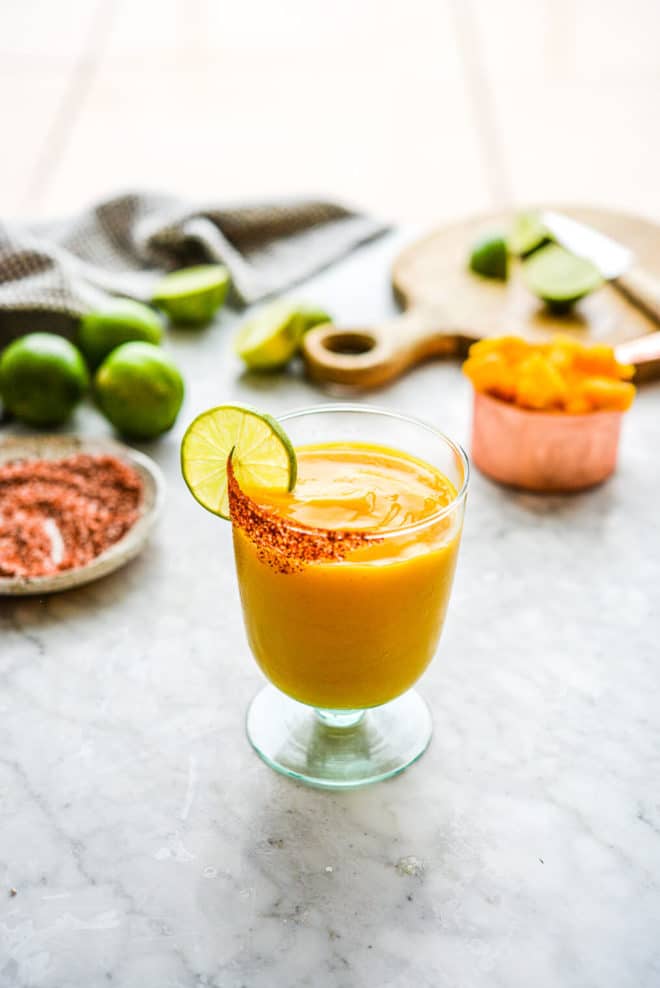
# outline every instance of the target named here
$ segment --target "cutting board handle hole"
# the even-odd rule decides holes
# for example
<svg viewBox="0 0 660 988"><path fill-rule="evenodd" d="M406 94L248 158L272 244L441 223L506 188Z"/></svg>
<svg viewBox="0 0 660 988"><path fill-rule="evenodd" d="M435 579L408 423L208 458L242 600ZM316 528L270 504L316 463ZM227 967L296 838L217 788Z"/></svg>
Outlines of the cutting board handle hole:
<svg viewBox="0 0 660 988"><path fill-rule="evenodd" d="M344 355L357 355L367 353L376 347L376 340L371 334L364 332L337 332L325 337L322 342L324 347L331 352Z"/></svg>

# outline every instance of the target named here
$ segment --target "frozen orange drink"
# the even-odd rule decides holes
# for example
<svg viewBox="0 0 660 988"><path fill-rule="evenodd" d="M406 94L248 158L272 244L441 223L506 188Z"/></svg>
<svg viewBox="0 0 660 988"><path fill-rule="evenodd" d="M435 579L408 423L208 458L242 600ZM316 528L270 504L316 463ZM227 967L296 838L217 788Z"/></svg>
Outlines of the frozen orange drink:
<svg viewBox="0 0 660 988"><path fill-rule="evenodd" d="M277 494L262 490L244 492L263 510L279 517L287 531L288 543L263 551L260 526L251 532L235 523L234 542L238 580L249 642L255 657L268 679L286 694L311 706L344 710L382 705L405 691L419 678L435 652L448 604L460 538L460 524L453 518L432 519L456 499L456 488L446 476L428 463L386 446L353 442L335 442L296 447L298 474L294 491ZM323 529L322 543L328 531L347 533L347 552L337 553L334 542L327 553L316 544L317 557L305 560L304 544L314 541L314 529Z"/></svg>
<svg viewBox="0 0 660 988"><path fill-rule="evenodd" d="M231 520L236 568L247 637L255 659L269 681L252 700L246 718L247 736L260 757L276 771L311 785L333 789L354 788L394 776L416 761L428 746L432 731L431 711L413 687L434 655L446 616L462 529L469 474L468 460L460 446L428 424L392 411L339 403L306 409L275 419L267 413L242 405L221 405L203 412L189 425L181 444L182 476L196 500L219 518Z"/></svg>

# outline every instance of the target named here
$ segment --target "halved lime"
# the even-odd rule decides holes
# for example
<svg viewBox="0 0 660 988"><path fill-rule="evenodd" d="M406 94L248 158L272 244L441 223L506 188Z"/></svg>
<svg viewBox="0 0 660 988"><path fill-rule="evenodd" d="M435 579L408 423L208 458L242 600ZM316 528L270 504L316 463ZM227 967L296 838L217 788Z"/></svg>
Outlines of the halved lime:
<svg viewBox="0 0 660 988"><path fill-rule="evenodd" d="M262 308L251 318L241 325L234 340L234 351L251 370L276 370L286 365L298 349L300 339L304 331L304 323L298 310L287 300L278 300Z"/></svg>
<svg viewBox="0 0 660 988"><path fill-rule="evenodd" d="M516 215L508 239L508 249L513 254L523 257L533 252L549 240L549 235L542 223L537 212L524 212Z"/></svg>
<svg viewBox="0 0 660 988"><path fill-rule="evenodd" d="M524 280L531 291L551 306L564 309L602 285L603 279L597 268L588 260L573 254L556 244L550 244L536 251L523 263L522 270Z"/></svg>
<svg viewBox="0 0 660 988"><path fill-rule="evenodd" d="M325 310L306 303L298 303L298 307L303 323L302 330L303 334L318 325L333 322L332 316Z"/></svg>
<svg viewBox="0 0 660 988"><path fill-rule="evenodd" d="M328 322L332 320L326 311L305 304L286 299L279 299L264 306L240 327L234 341L234 350L250 370L263 371L273 371L283 368L298 350L302 338L307 331L320 323Z"/></svg>
<svg viewBox="0 0 660 988"><path fill-rule="evenodd" d="M200 325L210 321L217 310L224 303L230 283L230 277L227 268L222 265L202 265L179 270L166 275L157 285L152 296L153 303L164 311L174 323Z"/></svg>
<svg viewBox="0 0 660 988"><path fill-rule="evenodd" d="M469 258L469 265L471 270L483 276L502 280L506 280L508 272L508 255L506 241L500 234L490 234L483 237L474 245Z"/></svg>
<svg viewBox="0 0 660 988"><path fill-rule="evenodd" d="M188 427L181 444L181 466L184 479L193 496L207 510L226 519L230 518L227 487L227 464L230 453L237 482L243 487L283 491L292 490L296 480L297 467L295 451L287 435L277 421L270 416L245 406L235 405L224 405L204 411Z"/></svg>

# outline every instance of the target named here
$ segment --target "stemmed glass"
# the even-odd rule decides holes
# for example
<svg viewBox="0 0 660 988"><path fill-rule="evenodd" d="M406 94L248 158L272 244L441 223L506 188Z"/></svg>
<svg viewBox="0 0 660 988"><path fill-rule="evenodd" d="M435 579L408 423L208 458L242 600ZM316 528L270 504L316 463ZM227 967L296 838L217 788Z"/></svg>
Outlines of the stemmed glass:
<svg viewBox="0 0 660 988"><path fill-rule="evenodd" d="M380 528L338 540L331 527L312 529L255 509L230 475L229 489L237 573L247 635L254 657L270 682L256 695L247 712L247 731L250 742L264 761L279 772L312 785L334 789L353 788L395 775L417 760L428 746L433 728L427 703L412 688L435 653L446 614L461 535L469 475L468 459L460 446L429 425L397 413L365 406L338 404L299 410L279 418L295 446L341 442L367 444L398 450L433 466L450 480L456 493L451 501L420 521L395 529Z"/></svg>

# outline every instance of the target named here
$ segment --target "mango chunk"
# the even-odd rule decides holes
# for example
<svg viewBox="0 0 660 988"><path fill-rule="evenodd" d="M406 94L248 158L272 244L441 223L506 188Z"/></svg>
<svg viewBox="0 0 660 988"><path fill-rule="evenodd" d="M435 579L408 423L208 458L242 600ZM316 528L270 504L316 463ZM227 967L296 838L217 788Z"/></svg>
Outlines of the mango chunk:
<svg viewBox="0 0 660 988"><path fill-rule="evenodd" d="M582 414L603 410L626 411L633 402L636 390L630 379L634 373L634 367L619 363L611 347L601 344L586 346L569 337L557 337L546 344L532 344L518 337L504 336L480 341L471 347L463 371L472 382L476 390L527 409Z"/></svg>

